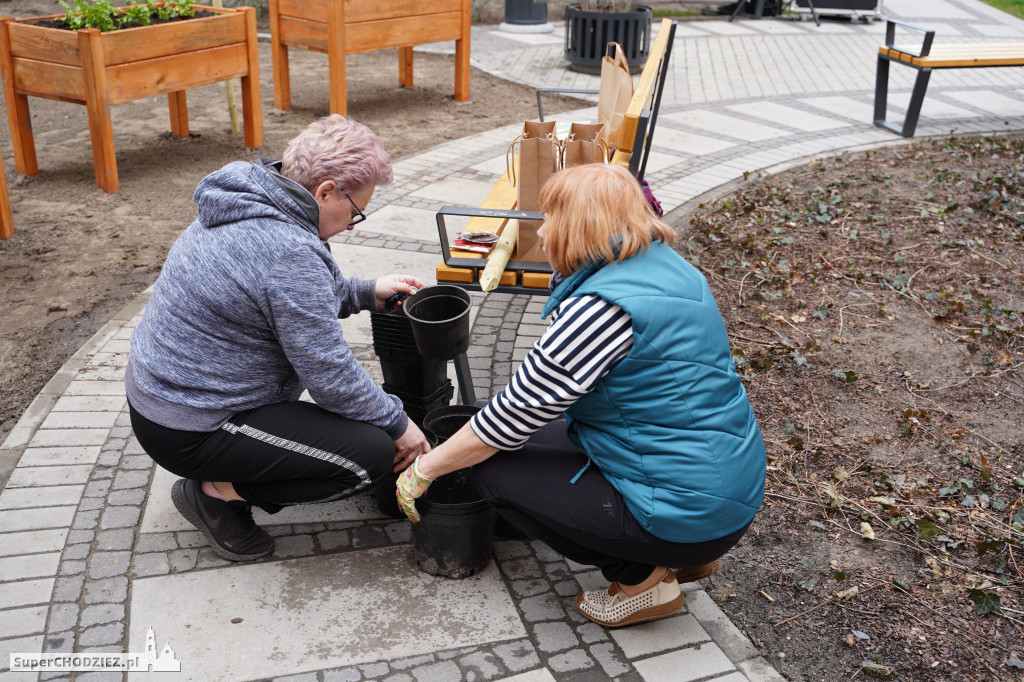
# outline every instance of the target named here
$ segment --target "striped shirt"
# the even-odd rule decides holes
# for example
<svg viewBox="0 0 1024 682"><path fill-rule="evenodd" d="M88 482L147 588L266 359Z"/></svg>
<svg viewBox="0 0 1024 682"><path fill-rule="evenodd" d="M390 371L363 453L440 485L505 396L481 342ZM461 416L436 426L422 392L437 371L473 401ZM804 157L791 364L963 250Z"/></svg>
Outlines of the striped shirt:
<svg viewBox="0 0 1024 682"><path fill-rule="evenodd" d="M556 309L546 333L537 341L508 385L489 402L471 421L474 432L486 444L500 450L516 450L521 448L533 433L546 424L555 420L577 400L595 388L602 378L627 356L633 344L631 317L622 308L593 294L567 299Z"/></svg>

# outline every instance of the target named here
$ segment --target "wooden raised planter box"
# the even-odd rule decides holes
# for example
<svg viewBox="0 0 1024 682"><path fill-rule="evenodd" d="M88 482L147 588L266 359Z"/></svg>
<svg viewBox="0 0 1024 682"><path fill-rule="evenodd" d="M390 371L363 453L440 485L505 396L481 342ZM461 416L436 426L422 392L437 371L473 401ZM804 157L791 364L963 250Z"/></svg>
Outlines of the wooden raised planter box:
<svg viewBox="0 0 1024 682"><path fill-rule="evenodd" d="M222 8L195 6L216 15L106 32L94 29L64 30L33 25L35 21L59 19L61 15L23 19L0 18L0 63L17 172L36 176L38 169L28 103L29 95L86 105L87 109L97 186L111 194L119 189L109 106L161 94L168 94L172 132L186 138L189 132L185 89L241 77L245 147L262 146L262 130L255 11L252 7Z"/></svg>
<svg viewBox="0 0 1024 682"><path fill-rule="evenodd" d="M331 113L347 114L345 55L349 54L399 48L399 84L410 89L413 84L413 45L450 40L456 40L454 100L469 101L471 0L329 0L316 2L309 0L269 0L275 97L275 107L287 110L291 105L288 47L296 47L328 54L329 82L329 107Z"/></svg>

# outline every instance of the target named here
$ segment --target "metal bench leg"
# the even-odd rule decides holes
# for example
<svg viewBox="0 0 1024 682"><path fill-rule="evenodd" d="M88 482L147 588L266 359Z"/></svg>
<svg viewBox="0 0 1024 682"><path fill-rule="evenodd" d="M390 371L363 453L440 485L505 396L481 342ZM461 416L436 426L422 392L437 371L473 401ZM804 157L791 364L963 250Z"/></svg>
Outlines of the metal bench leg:
<svg viewBox="0 0 1024 682"><path fill-rule="evenodd" d="M919 69L917 75L904 122L901 126L885 120L887 109L887 101L890 60L880 55L878 59L874 109L874 122L876 126L883 127L905 137L912 137L916 129L931 73L929 68Z"/></svg>
<svg viewBox="0 0 1024 682"><path fill-rule="evenodd" d="M886 122L888 81L889 77L890 64L889 60L879 55L877 63L876 76L876 84L874 102L874 122L876 126L887 127Z"/></svg>
<svg viewBox="0 0 1024 682"><path fill-rule="evenodd" d="M901 134L906 137L913 137L926 92L931 73L931 68L919 69L909 104L905 121Z"/></svg>
<svg viewBox="0 0 1024 682"><path fill-rule="evenodd" d="M476 404L475 390L470 368L467 357L465 353L461 353L453 359L454 364L459 387L460 400L463 405L472 406Z"/></svg>

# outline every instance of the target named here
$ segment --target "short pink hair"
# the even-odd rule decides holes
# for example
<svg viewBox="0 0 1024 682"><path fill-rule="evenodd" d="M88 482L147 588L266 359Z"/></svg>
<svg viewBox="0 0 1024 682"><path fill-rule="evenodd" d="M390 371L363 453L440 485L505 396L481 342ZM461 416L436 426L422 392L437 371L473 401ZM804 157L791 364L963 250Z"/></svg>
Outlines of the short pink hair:
<svg viewBox="0 0 1024 682"><path fill-rule="evenodd" d="M370 185L385 185L394 181L390 157L383 147L379 137L366 126L338 114L334 114L318 120L308 126L286 145L282 159L282 174L300 184L311 192L324 181L330 180L335 182L339 188L350 193L357 192Z"/></svg>

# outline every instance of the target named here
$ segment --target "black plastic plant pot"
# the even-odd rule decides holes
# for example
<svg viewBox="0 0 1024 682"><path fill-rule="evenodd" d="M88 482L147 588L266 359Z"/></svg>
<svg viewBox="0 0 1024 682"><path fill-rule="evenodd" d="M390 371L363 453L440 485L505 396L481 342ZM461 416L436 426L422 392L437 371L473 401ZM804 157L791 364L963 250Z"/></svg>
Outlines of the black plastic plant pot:
<svg viewBox="0 0 1024 682"><path fill-rule="evenodd" d="M430 396L443 388L448 380L446 363L422 358L415 351L393 352L382 352L378 350L378 358L382 371L384 382L388 387L404 394L426 397Z"/></svg>
<svg viewBox="0 0 1024 682"><path fill-rule="evenodd" d="M548 10L547 2L539 2L535 0L505 0L505 22L509 24L518 25L530 25L543 24L547 22Z"/></svg>
<svg viewBox="0 0 1024 682"><path fill-rule="evenodd" d="M418 350L423 357L438 360L449 360L466 351L469 345L469 315L471 307L470 294L458 286L438 285L423 288L408 298L404 305L405 313L411 322L412 330Z"/></svg>
<svg viewBox="0 0 1024 682"><path fill-rule="evenodd" d="M431 575L455 579L469 577L484 569L490 561L496 515L495 509L482 499L469 479L468 468L439 477L416 503L422 520L413 526L412 535L415 559L420 569Z"/></svg>
<svg viewBox="0 0 1024 682"><path fill-rule="evenodd" d="M565 57L578 70L599 73L608 42L615 42L621 45L632 73L642 69L650 51L652 11L650 7L640 5L633 12L589 12L581 10L577 2L566 7L565 26Z"/></svg>
<svg viewBox="0 0 1024 682"><path fill-rule="evenodd" d="M428 413L423 420L423 429L436 439L437 444L444 443L469 421L481 409L475 406L459 405L438 408Z"/></svg>

